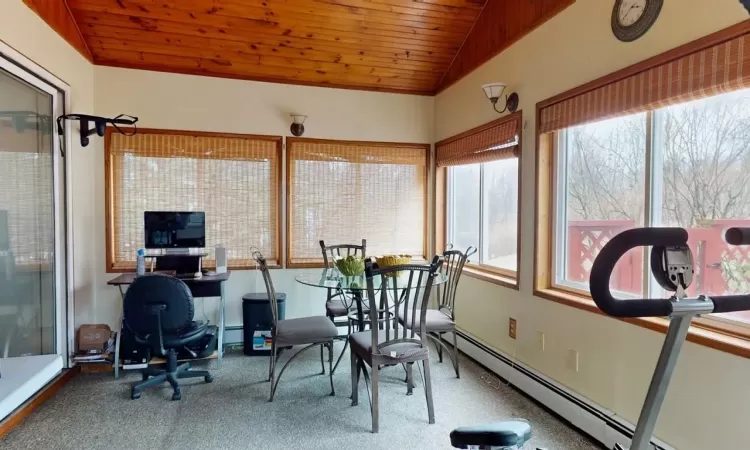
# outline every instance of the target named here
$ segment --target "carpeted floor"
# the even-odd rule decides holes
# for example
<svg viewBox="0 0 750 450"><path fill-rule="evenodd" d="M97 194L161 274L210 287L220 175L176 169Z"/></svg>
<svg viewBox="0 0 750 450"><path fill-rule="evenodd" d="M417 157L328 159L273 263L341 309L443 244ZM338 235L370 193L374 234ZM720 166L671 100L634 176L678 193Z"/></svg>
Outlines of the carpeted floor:
<svg viewBox="0 0 750 450"><path fill-rule="evenodd" d="M273 403L268 403L269 384L265 381L268 359L263 357L247 357L236 351L229 352L221 367L213 360L208 366L216 376L213 384L204 384L202 379L188 380L183 384L181 401L171 402L171 388L145 389L141 399L132 402L129 397L131 384L141 378L133 371L118 380L107 374L80 374L0 442L1 449L304 449L358 448L363 449L450 449L449 433L454 427L517 417L528 419L533 425L533 438L528 448L545 447L551 450L595 449L599 447L510 387L492 381L481 368L466 358L462 359L462 379L456 379L448 362L439 364L434 357L431 363L437 424L428 425L425 399L419 372L415 370L416 387L413 396L407 396L402 367L386 368L381 380L380 434L370 434L369 404L363 378L360 387L360 404L354 408L350 404L351 385L347 355L334 376L336 396L331 397L327 376L321 376L317 350L311 350L294 361L284 375Z"/></svg>

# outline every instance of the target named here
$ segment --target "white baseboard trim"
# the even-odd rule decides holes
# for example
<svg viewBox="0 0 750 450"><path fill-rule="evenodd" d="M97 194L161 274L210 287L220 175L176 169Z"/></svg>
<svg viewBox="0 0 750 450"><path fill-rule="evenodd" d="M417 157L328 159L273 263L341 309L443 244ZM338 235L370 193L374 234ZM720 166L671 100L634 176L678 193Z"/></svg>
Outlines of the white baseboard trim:
<svg viewBox="0 0 750 450"><path fill-rule="evenodd" d="M595 440L611 450L617 442L626 447L630 445L635 426L614 413L559 384L550 378L494 349L464 331L458 331L459 350L498 376L502 378ZM674 448L655 438L651 442L660 450L675 450Z"/></svg>

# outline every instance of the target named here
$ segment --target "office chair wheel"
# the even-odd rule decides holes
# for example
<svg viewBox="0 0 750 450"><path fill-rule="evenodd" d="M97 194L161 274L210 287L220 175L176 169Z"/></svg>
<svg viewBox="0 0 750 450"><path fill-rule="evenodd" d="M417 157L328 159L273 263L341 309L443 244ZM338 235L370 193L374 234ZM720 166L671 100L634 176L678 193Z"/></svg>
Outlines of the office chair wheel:
<svg viewBox="0 0 750 450"><path fill-rule="evenodd" d="M204 382L207 383L212 383L214 380L214 376L209 374L204 377Z"/></svg>
<svg viewBox="0 0 750 450"><path fill-rule="evenodd" d="M181 395L180 391L175 391L173 394L172 399L173 401L177 401L181 400Z"/></svg>
<svg viewBox="0 0 750 450"><path fill-rule="evenodd" d="M131 399L133 400L140 399L141 397L141 392L139 391L132 391L131 394Z"/></svg>

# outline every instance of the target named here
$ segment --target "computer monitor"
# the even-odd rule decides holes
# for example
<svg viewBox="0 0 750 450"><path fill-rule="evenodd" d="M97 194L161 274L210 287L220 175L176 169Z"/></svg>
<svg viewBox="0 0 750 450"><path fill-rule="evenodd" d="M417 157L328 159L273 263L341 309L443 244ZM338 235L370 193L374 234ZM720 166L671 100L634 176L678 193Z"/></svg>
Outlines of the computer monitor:
<svg viewBox="0 0 750 450"><path fill-rule="evenodd" d="M205 248L205 212L146 211L144 215L145 248L150 249L193 248Z"/></svg>

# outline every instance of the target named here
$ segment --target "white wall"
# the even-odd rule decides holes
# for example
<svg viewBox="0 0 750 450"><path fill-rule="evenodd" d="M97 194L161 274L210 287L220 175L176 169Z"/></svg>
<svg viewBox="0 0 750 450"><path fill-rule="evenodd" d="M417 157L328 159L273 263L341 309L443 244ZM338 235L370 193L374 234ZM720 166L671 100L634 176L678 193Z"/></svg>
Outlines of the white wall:
<svg viewBox="0 0 750 450"><path fill-rule="evenodd" d="M83 113L93 113L94 103L94 73L93 66L65 41L20 0L0 0L0 39L5 43L69 85L71 89L70 107L72 111ZM77 309L91 308L93 302L96 268L94 264L96 243L89 237L96 233L101 224L94 220L95 198L93 186L82 183L74 183L72 187L72 204L68 206L74 211L72 227L74 244L73 252L74 273L67 278L73 286ZM102 152L101 143L94 139L94 144L84 149L73 138L73 148L68 151L66 161L70 168L73 179L85 179L96 169L89 155Z"/></svg>
<svg viewBox="0 0 750 450"><path fill-rule="evenodd" d="M289 136L290 112L307 114L305 137L338 139L429 143L433 141L434 99L430 97L287 85L101 67L95 67L96 113L102 115L132 114L139 117L138 125L142 127ZM94 267L96 271L95 307L76 310L79 323L93 322L116 323L120 303L117 289L106 286L106 280L117 275L105 273L104 157L100 150L88 155L95 170L90 177L75 181L95 191L94 215L97 226L91 240L96 244ZM325 291L318 288L306 288L295 282L294 277L300 270L272 270L277 291L288 293L286 318L309 314L324 314ZM257 271L234 271L227 285L228 307L227 325L242 324L241 297L246 292L263 291L262 281ZM201 318L204 302L207 318L215 320L216 300L198 300L197 315Z"/></svg>
<svg viewBox="0 0 750 450"><path fill-rule="evenodd" d="M633 43L620 43L609 30L612 1L578 0L572 6L437 96L436 101L436 140L442 139L497 118L479 86L486 82L502 81L520 95L520 107L524 110L521 265L522 271L520 292L466 277L462 278L457 310L459 326L491 346L517 358L630 421L636 420L663 338L661 334L532 296L534 208L535 106L539 101L748 18L748 14L737 0L667 0L655 25L644 37ZM681 450L712 448L748 448L743 419L750 414L750 390L747 386L750 361L688 342L681 358L657 428L658 436ZM566 369L565 357L568 349L579 350L580 371ZM518 341L509 340L506 330L509 316L518 319ZM536 344L536 331L545 332L547 348L541 353Z"/></svg>

